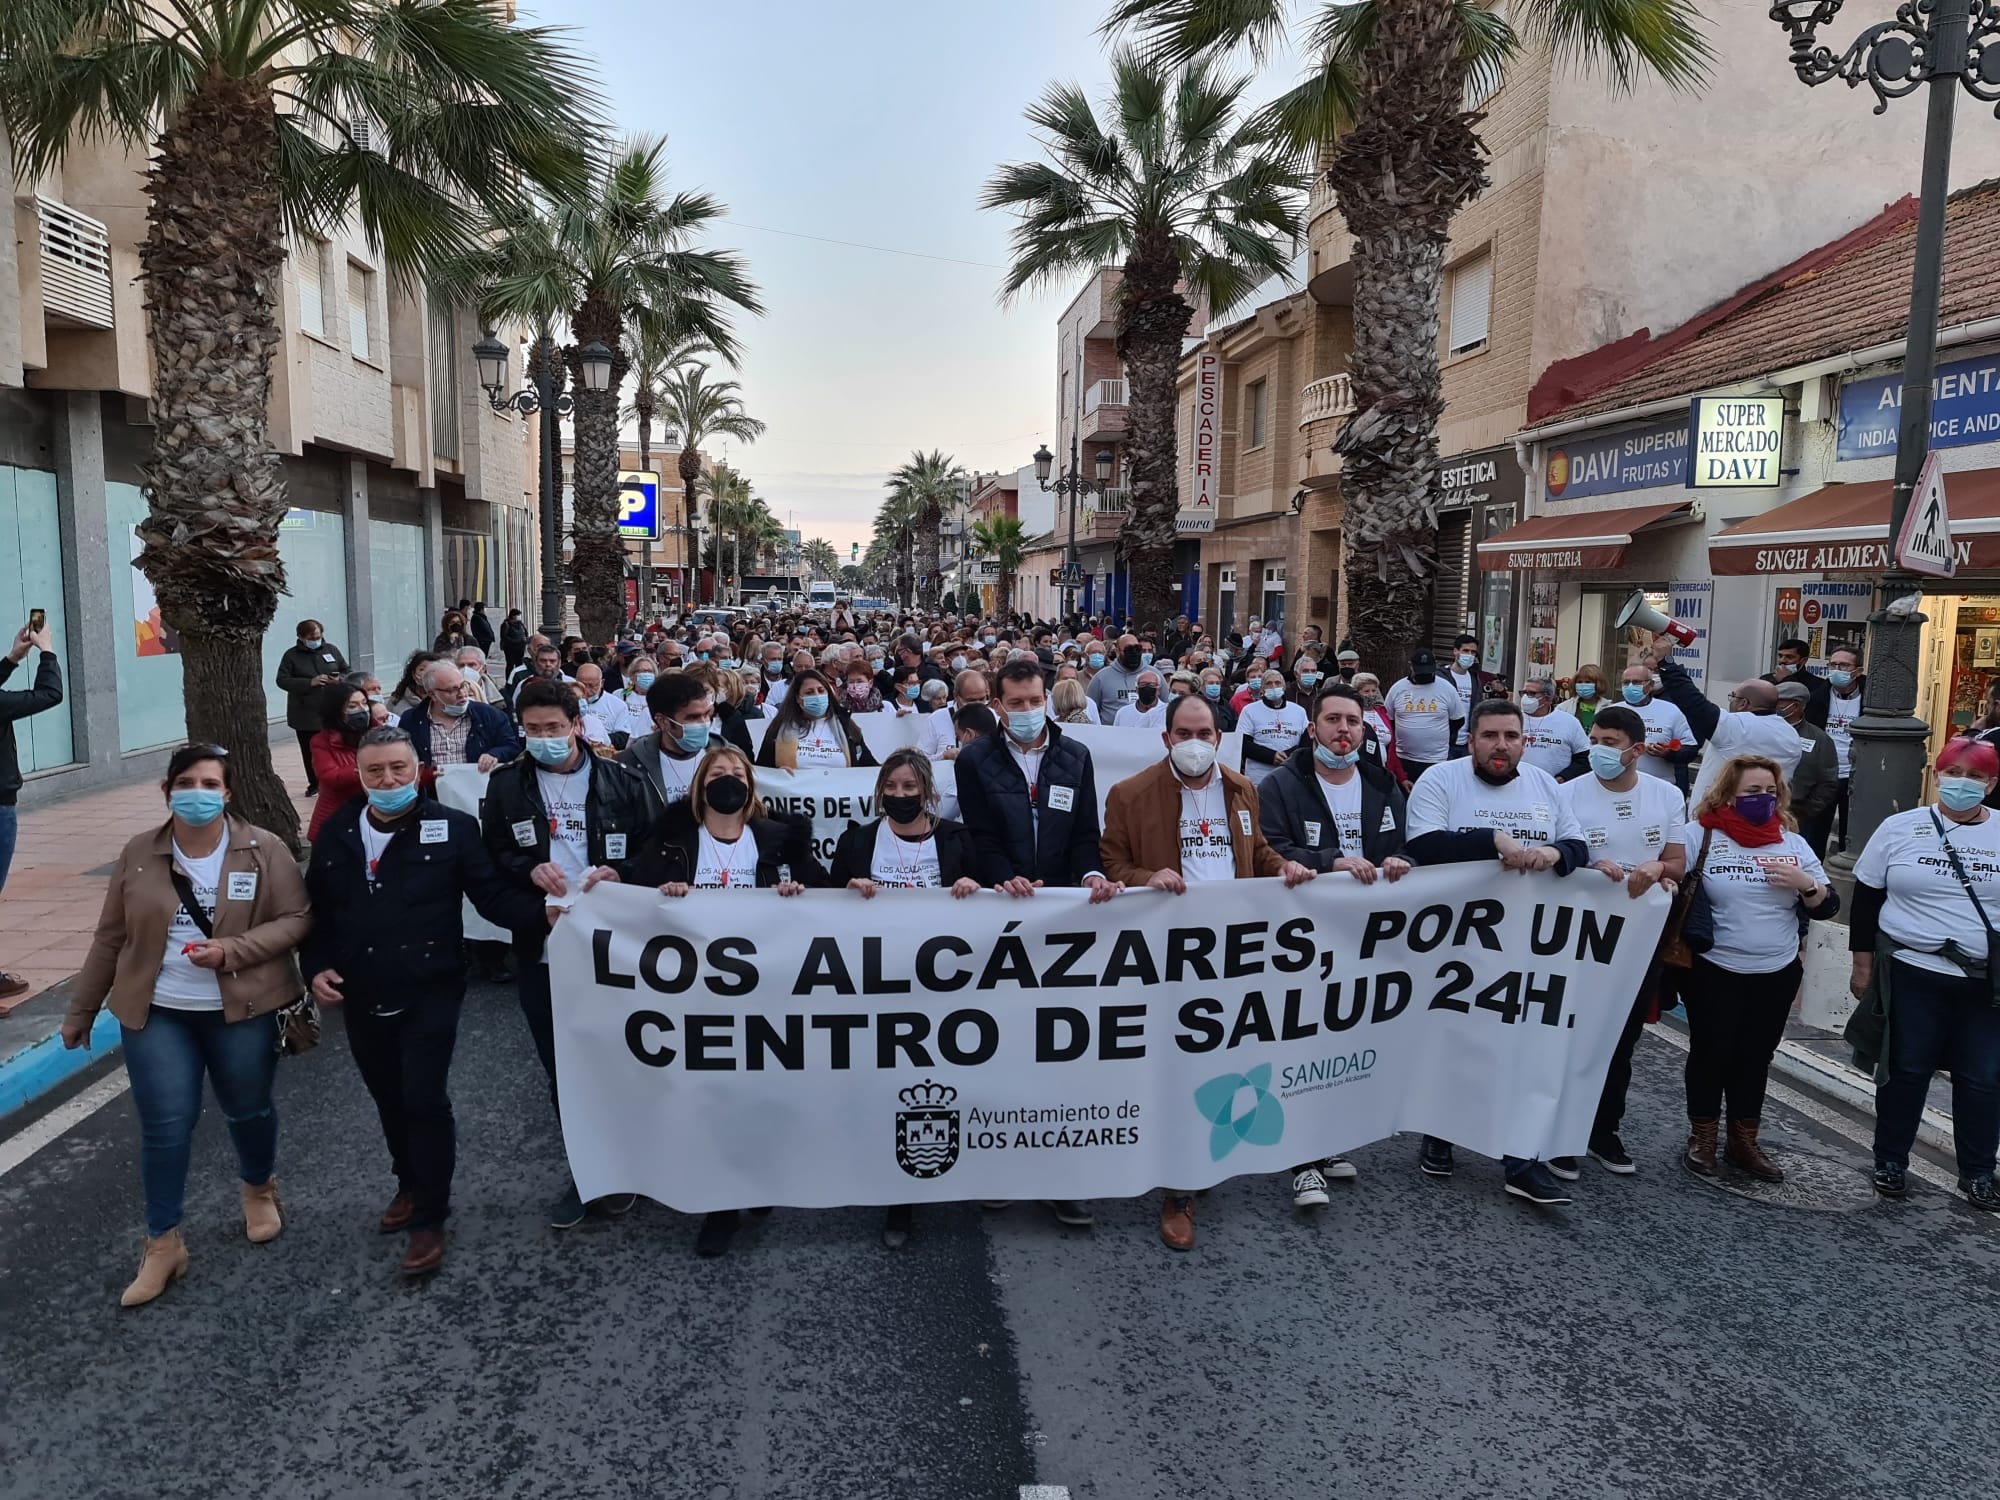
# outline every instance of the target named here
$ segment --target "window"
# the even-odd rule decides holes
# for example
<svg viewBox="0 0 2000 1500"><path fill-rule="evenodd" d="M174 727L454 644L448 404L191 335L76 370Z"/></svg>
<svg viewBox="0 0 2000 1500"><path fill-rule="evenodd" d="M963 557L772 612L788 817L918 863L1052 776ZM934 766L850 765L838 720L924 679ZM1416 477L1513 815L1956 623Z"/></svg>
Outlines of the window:
<svg viewBox="0 0 2000 1500"><path fill-rule="evenodd" d="M453 309L434 300L428 304L429 386L431 413L432 450L435 457L452 461L460 460L458 350Z"/></svg>
<svg viewBox="0 0 2000 1500"><path fill-rule="evenodd" d="M1505 59L1494 55L1475 64L1466 76L1462 98L1462 109L1468 113L1480 109L1505 86ZM1508 11L1507 0L1495 0L1487 9L1495 17L1505 21Z"/></svg>
<svg viewBox="0 0 2000 1500"><path fill-rule="evenodd" d="M1282 565L1269 565L1263 571L1262 618L1268 627L1282 632L1285 617L1286 579L1286 567Z"/></svg>
<svg viewBox="0 0 2000 1500"><path fill-rule="evenodd" d="M348 306L350 350L354 358L365 360L371 358L370 319L373 302L374 273L360 263L350 261L348 268Z"/></svg>
<svg viewBox="0 0 2000 1500"><path fill-rule="evenodd" d="M1212 623L1212 632L1218 644L1234 628L1233 621L1236 586L1236 572L1234 566L1224 566L1219 569L1216 593L1216 617Z"/></svg>
<svg viewBox="0 0 2000 1500"><path fill-rule="evenodd" d="M300 325L304 331L322 338L326 337L324 293L327 241L309 237L295 249L299 293Z"/></svg>
<svg viewBox="0 0 2000 1500"><path fill-rule="evenodd" d="M1248 386L1246 400L1248 434L1247 447L1252 449L1262 447L1266 440L1266 431L1268 396L1268 381L1261 379Z"/></svg>
<svg viewBox="0 0 2000 1500"><path fill-rule="evenodd" d="M1448 355L1455 356L1476 351L1485 347L1488 338L1492 272L1490 252L1483 252L1449 272L1449 312Z"/></svg>

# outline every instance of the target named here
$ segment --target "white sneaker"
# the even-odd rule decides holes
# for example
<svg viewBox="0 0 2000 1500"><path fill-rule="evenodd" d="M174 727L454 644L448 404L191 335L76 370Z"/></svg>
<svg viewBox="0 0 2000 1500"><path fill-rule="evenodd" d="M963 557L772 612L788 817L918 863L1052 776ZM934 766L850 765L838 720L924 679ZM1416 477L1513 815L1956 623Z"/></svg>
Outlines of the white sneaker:
<svg viewBox="0 0 2000 1500"><path fill-rule="evenodd" d="M1326 1206L1330 1202L1325 1179L1318 1168L1306 1167L1295 1174L1292 1186L1294 1207L1301 1208Z"/></svg>
<svg viewBox="0 0 2000 1500"><path fill-rule="evenodd" d="M1358 1179L1358 1171L1354 1164L1344 1157L1333 1156L1325 1159L1319 1164L1319 1170L1329 1180L1352 1181Z"/></svg>

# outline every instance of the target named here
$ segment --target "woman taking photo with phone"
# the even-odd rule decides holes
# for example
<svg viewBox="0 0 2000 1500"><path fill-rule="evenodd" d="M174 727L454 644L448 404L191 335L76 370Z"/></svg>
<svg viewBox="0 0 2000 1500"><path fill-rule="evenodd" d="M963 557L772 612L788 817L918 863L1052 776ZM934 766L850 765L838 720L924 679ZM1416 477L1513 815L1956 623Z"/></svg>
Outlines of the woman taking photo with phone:
<svg viewBox="0 0 2000 1500"><path fill-rule="evenodd" d="M1995 989L1993 922L2000 917L2000 821L1985 803L2000 783L2000 754L1991 743L1961 737L1948 743L1936 761L1938 804L1896 813L1879 824L1856 864L1850 932L1852 993L1860 1003L1847 1031L1859 1061L1871 1068L1877 1088L1873 1186L1885 1198L1906 1197L1908 1162L1934 1071L1947 1070L1952 1080L1952 1121L1959 1190L1974 1208L2000 1213L2000 1192L1995 1183L1996 1144L2000 1142L2000 1000Z"/></svg>
<svg viewBox="0 0 2000 1500"><path fill-rule="evenodd" d="M278 1011L303 993L296 951L311 927L305 886L285 841L228 813L230 773L226 749L191 744L174 752L162 788L171 817L127 843L110 877L102 912L61 1029L65 1047L87 1046L98 1012L107 1004L120 1023L123 1053L141 1133L140 1170L145 1202L146 1238L140 1270L120 1300L127 1308L151 1301L187 1272L190 1257L179 1230L193 1131L201 1110L203 1074L210 1081L237 1153L245 1234L255 1244L275 1239L283 1227L274 1166L278 1127L271 1094L278 1056Z"/></svg>
<svg viewBox="0 0 2000 1500"><path fill-rule="evenodd" d="M1680 983L1691 1036L1684 1078L1690 1129L1683 1165L1696 1176L1716 1177L1718 1136L1725 1100L1727 1105L1726 1162L1765 1182L1782 1182L1784 1173L1759 1146L1759 1130L1769 1070L1801 979L1800 945L1807 919L1831 918L1840 907L1817 857L1796 829L1782 772L1774 760L1744 754L1727 761L1707 789L1684 836L1686 866L1713 914L1713 945L1696 956Z"/></svg>

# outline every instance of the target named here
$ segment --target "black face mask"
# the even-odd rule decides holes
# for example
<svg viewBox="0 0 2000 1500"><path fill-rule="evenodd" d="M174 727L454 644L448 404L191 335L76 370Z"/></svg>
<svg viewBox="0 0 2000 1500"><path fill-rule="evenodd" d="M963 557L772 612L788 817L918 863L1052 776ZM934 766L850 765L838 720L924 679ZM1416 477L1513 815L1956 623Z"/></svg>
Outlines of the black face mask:
<svg viewBox="0 0 2000 1500"><path fill-rule="evenodd" d="M343 716L343 723L348 730L357 735L366 731L370 725L373 716L368 709L347 711Z"/></svg>
<svg viewBox="0 0 2000 1500"><path fill-rule="evenodd" d="M707 806L724 815L732 815L742 811L749 804L749 787L740 777L726 776L706 784L704 795Z"/></svg>
<svg viewBox="0 0 2000 1500"><path fill-rule="evenodd" d="M1355 674L1356 669L1351 667L1343 667L1338 670L1339 677L1344 681L1351 681Z"/></svg>
<svg viewBox="0 0 2000 1500"><path fill-rule="evenodd" d="M1434 681L1435 674L1433 670L1426 669L1420 670L1413 668L1409 676L1412 682L1421 685L1428 684Z"/></svg>
<svg viewBox="0 0 2000 1500"><path fill-rule="evenodd" d="M1130 648L1121 652L1120 663L1126 670L1137 670L1141 665L1141 652L1136 648Z"/></svg>
<svg viewBox="0 0 2000 1500"><path fill-rule="evenodd" d="M914 824L924 813L923 799L919 796L884 796L881 800L882 809L891 822L901 824Z"/></svg>
<svg viewBox="0 0 2000 1500"><path fill-rule="evenodd" d="M1158 689L1151 684L1142 684L1137 689L1137 700L1141 705L1150 706L1158 699Z"/></svg>

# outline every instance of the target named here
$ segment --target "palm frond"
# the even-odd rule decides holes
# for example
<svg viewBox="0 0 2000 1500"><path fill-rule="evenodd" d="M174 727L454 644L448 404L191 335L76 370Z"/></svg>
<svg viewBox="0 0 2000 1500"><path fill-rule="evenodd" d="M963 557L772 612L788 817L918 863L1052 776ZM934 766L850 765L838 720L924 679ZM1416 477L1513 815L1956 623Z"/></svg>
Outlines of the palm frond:
<svg viewBox="0 0 2000 1500"><path fill-rule="evenodd" d="M1514 28L1524 36L1547 46L1558 64L1589 70L1602 68L1620 89L1630 89L1642 75L1653 75L1677 90L1692 92L1709 78L1716 55L1703 30L1695 0L1517 0Z"/></svg>
<svg viewBox="0 0 2000 1500"><path fill-rule="evenodd" d="M1285 33L1285 0L1115 0L1100 31L1109 36L1125 30L1140 40L1148 50L1169 63L1182 63L1209 53L1225 53L1244 46L1260 64Z"/></svg>

